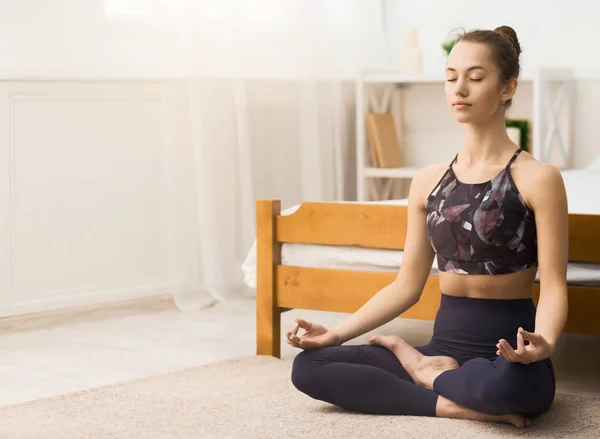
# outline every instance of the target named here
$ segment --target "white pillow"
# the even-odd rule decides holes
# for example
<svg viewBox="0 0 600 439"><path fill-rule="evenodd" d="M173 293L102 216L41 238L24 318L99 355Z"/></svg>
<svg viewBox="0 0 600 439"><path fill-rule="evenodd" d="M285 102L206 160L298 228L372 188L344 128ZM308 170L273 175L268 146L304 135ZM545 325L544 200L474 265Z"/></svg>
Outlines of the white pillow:
<svg viewBox="0 0 600 439"><path fill-rule="evenodd" d="M600 155L598 155L589 166L585 168L587 170L591 172L598 173L600 173Z"/></svg>
<svg viewBox="0 0 600 439"><path fill-rule="evenodd" d="M600 214L600 198L596 197L590 197L589 192L590 188L595 188L600 186L600 172L591 171L587 169L573 169L560 172L562 173L568 200L569 213Z"/></svg>

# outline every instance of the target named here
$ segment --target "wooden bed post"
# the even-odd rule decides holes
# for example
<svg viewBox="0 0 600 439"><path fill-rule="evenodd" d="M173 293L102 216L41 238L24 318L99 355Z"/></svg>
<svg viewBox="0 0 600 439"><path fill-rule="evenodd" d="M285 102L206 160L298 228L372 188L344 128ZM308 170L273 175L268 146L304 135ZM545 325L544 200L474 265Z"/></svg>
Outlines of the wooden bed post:
<svg viewBox="0 0 600 439"><path fill-rule="evenodd" d="M269 355L280 359L280 345L281 341L280 328L280 310L277 306L276 297L276 285L275 272L276 266L280 264L281 246L277 241L275 233L276 229L275 220L276 216L280 215L280 200L257 200L257 219L256 223L257 233L257 276L256 305L257 355Z"/></svg>

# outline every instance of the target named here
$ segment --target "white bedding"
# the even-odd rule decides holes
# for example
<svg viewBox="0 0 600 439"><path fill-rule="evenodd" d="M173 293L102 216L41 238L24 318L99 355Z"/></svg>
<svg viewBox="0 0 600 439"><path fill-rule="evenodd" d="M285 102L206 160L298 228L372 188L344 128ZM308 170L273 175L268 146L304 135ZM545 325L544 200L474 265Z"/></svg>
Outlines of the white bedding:
<svg viewBox="0 0 600 439"><path fill-rule="evenodd" d="M403 252L398 250L373 249L349 246L336 246L290 243L282 244L282 265L287 265L323 268L392 272L398 272L402 260ZM600 197L589 197L589 189L600 187L600 172L593 172L585 170L571 170L562 172L568 197L570 213L600 214ZM567 281L569 285L600 286L600 264L584 263L569 263L567 269ZM252 246L242 266L245 282L249 287L256 288L256 240ZM373 204L406 205L407 199L366 203ZM281 215L290 215L298 209L299 205L283 210ZM431 272L432 276L437 274L437 264L434 259Z"/></svg>

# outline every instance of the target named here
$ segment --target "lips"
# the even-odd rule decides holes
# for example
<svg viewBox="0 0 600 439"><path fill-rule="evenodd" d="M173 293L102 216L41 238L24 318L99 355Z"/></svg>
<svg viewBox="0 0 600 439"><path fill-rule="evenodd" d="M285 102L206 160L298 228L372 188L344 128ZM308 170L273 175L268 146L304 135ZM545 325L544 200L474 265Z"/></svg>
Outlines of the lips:
<svg viewBox="0 0 600 439"><path fill-rule="evenodd" d="M461 102L457 102L452 105L456 106L467 106L471 105L464 102L460 101Z"/></svg>

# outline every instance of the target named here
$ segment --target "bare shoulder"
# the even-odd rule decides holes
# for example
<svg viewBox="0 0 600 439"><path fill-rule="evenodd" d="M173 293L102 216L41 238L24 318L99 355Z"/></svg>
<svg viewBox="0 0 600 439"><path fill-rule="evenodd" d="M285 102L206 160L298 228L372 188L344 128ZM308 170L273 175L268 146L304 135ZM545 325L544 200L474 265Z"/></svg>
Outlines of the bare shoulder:
<svg viewBox="0 0 600 439"><path fill-rule="evenodd" d="M437 164L429 165L421 169L413 179L411 186L411 193L420 200L424 201L440 179L448 168L448 163L439 163Z"/></svg>
<svg viewBox="0 0 600 439"><path fill-rule="evenodd" d="M511 172L514 181L525 201L529 205L534 207L539 204L541 199L554 196L562 197L564 193L564 183L562 175L559 169L550 164L539 161L526 152L520 154L521 160L516 161L511 168Z"/></svg>
<svg viewBox="0 0 600 439"><path fill-rule="evenodd" d="M562 175L556 167L550 164L539 161L526 152L520 153L520 159L513 164L511 168L511 172L514 178L518 178L524 185L537 185L543 183L552 184L554 185L563 183Z"/></svg>
<svg viewBox="0 0 600 439"><path fill-rule="evenodd" d="M448 163L440 163L423 167L415 177L413 181L417 185L426 192L430 192L441 178L445 172L448 168Z"/></svg>

